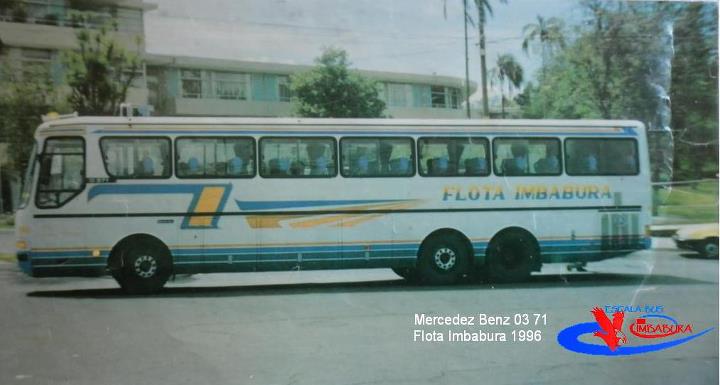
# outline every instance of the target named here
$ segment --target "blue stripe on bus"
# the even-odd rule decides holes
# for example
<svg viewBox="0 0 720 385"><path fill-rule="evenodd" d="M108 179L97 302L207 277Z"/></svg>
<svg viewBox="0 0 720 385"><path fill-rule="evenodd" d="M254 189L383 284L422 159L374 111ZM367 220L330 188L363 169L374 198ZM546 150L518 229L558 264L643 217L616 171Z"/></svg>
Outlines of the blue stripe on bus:
<svg viewBox="0 0 720 385"><path fill-rule="evenodd" d="M356 245L296 246L273 246L269 247L253 246L230 248L181 248L171 249L175 264L205 263L215 263L219 264L240 263L296 262L357 260L414 259L421 244L389 244ZM28 253L33 268L105 266L110 251L103 250L100 257L91 257L91 250L66 250L62 251L44 251ZM567 255L588 253L592 254L610 252L630 252L646 248L644 238L638 238L636 242L621 244L619 249L604 249L601 240L564 240L540 241L541 253L548 255ZM488 246L488 242L472 242L475 256L484 256Z"/></svg>

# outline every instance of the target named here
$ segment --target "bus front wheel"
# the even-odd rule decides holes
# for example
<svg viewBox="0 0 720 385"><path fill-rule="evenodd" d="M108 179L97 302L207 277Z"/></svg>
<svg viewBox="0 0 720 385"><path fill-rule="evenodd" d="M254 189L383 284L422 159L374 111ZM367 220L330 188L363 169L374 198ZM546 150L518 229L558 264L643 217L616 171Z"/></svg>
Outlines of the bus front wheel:
<svg viewBox="0 0 720 385"><path fill-rule="evenodd" d="M420 280L425 283L438 285L455 283L467 273L469 266L469 259L466 246L459 237L452 234L434 236L426 241L421 248L417 272Z"/></svg>
<svg viewBox="0 0 720 385"><path fill-rule="evenodd" d="M121 266L113 272L113 276L127 294L148 294L155 293L162 289L172 273L172 261L170 256L165 248L155 243L142 239L138 239L127 243L120 251L120 259Z"/></svg>
<svg viewBox="0 0 720 385"><path fill-rule="evenodd" d="M511 230L502 232L495 236L488 247L487 252L487 260L486 271L489 279L493 282L507 283L512 282L519 282L527 280L530 276L533 265L539 257L539 248L533 237L522 231L515 231Z"/></svg>

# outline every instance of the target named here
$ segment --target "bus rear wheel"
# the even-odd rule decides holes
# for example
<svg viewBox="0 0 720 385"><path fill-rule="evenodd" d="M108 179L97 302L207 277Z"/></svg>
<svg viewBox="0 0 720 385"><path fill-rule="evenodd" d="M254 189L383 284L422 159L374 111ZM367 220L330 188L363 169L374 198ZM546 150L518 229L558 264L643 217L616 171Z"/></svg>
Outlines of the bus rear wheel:
<svg viewBox="0 0 720 385"><path fill-rule="evenodd" d="M143 240L139 240L134 242L129 242L120 250L121 266L116 270L112 274L123 290L129 294L150 294L155 293L162 289L172 273L172 261L170 256L166 249L152 242L148 242Z"/></svg>
<svg viewBox="0 0 720 385"><path fill-rule="evenodd" d="M468 272L469 264L469 257L464 243L456 235L448 234L435 236L425 241L420 251L417 273L418 273L418 279L424 283L435 285L443 285L456 283L461 278Z"/></svg>
<svg viewBox="0 0 720 385"><path fill-rule="evenodd" d="M488 247L487 252L487 259L486 270L488 277L491 282L507 283L512 282L519 282L527 280L530 276L533 264L539 257L539 249L537 244L531 236L521 231L505 231L495 236Z"/></svg>

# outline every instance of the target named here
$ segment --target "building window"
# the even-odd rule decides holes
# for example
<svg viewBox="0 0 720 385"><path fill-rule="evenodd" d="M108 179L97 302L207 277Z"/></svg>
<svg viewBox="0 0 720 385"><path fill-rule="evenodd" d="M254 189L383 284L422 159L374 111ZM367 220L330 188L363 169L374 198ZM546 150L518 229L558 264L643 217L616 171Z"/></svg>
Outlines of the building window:
<svg viewBox="0 0 720 385"><path fill-rule="evenodd" d="M247 100L247 75L241 73L219 72L213 72L214 88L214 96L220 99L243 100Z"/></svg>
<svg viewBox="0 0 720 385"><path fill-rule="evenodd" d="M447 108L446 99L446 91L445 87L441 86L431 86L431 99L433 108Z"/></svg>
<svg viewBox="0 0 720 385"><path fill-rule="evenodd" d="M450 102L450 108L457 109L459 108L460 104L460 90L457 88L448 88L449 92Z"/></svg>
<svg viewBox="0 0 720 385"><path fill-rule="evenodd" d="M181 70L182 94L183 98L201 98L203 93L202 80L202 72L199 70Z"/></svg>
<svg viewBox="0 0 720 385"><path fill-rule="evenodd" d="M279 100L286 102L290 101L292 96L290 85L290 80L289 76L278 76L278 90Z"/></svg>
<svg viewBox="0 0 720 385"><path fill-rule="evenodd" d="M388 83L387 87L388 91L389 106L400 107L405 107L408 105L407 100L407 95L406 88L407 88L405 84Z"/></svg>

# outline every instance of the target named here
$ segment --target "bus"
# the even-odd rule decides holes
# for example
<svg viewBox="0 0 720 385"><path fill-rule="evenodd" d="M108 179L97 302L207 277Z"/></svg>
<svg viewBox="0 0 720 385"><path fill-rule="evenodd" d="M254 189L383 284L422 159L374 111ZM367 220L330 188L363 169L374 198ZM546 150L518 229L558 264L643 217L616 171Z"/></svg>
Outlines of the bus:
<svg viewBox="0 0 720 385"><path fill-rule="evenodd" d="M464 277L480 275L493 282L522 282L545 263L583 263L621 256L649 247L651 196L648 151L644 126L634 121L549 120L435 120L154 117L71 117L43 123L35 133L36 148L27 168L21 208L16 213L17 260L21 269L32 277L111 274L125 291L138 294L158 292L173 274L357 268L390 268L408 280L429 284L452 284Z"/></svg>

